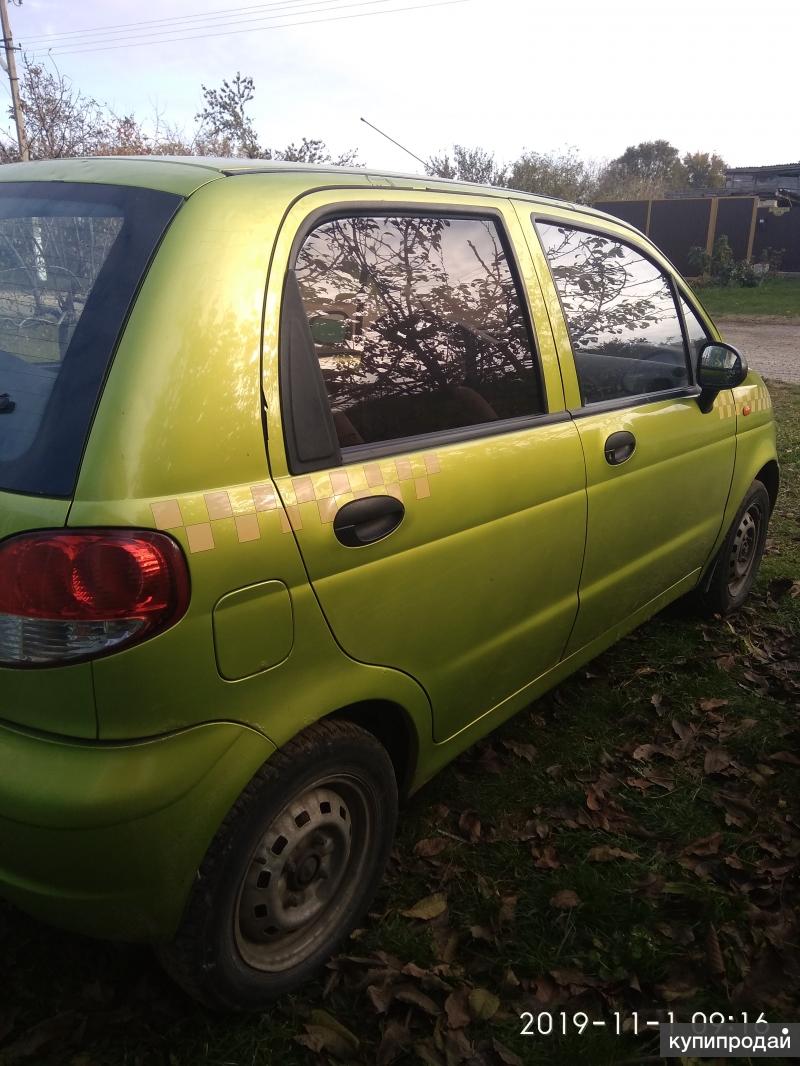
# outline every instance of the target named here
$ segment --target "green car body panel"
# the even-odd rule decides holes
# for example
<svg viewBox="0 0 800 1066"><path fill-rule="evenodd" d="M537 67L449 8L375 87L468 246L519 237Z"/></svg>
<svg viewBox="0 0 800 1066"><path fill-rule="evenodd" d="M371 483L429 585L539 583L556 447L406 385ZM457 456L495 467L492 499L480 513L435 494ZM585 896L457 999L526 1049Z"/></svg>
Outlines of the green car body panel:
<svg viewBox="0 0 800 1066"><path fill-rule="evenodd" d="M196 869L227 811L264 760L312 722L347 708L397 746L393 754L405 791L417 789L453 757L699 580L709 567L752 480L767 467L778 488L774 424L767 391L756 372L704 416L692 396L572 418L581 401L566 323L531 216L593 225L643 250L672 275L669 263L635 230L598 212L470 186L352 171L252 164L118 159L1 167L1 181L63 181L151 188L184 198L146 272L110 365L70 500L0 492L0 536L36 529L102 527L163 530L180 544L188 561L192 597L181 621L153 638L93 661L39 669L0 668L0 894L51 922L104 937L158 941L174 934ZM297 475L289 469L277 360L282 298L297 236L320 212L371 208L490 214L508 235L536 339L548 414L535 425ZM373 490L402 496L407 517L394 534L356 552L331 535L335 509ZM603 461L603 439L617 429L632 429L640 445L630 462L615 468ZM620 525L618 514L635 513L638 521Z"/></svg>

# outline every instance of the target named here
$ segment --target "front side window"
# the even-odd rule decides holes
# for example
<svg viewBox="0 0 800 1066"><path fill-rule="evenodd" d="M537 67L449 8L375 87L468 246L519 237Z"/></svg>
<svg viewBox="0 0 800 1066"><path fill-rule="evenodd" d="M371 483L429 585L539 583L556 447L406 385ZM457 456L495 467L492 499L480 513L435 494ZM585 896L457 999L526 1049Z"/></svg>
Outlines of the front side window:
<svg viewBox="0 0 800 1066"><path fill-rule="evenodd" d="M340 445L344 447L437 432L535 414L544 410L537 367L522 305L499 228L493 219L397 215L384 217L358 215L328 220L309 233L296 258L295 275L328 395Z"/></svg>
<svg viewBox="0 0 800 1066"><path fill-rule="evenodd" d="M692 365L696 367L702 350L708 342L709 338L705 327L691 306L681 296L681 304L683 312Z"/></svg>
<svg viewBox="0 0 800 1066"><path fill-rule="evenodd" d="M690 382L683 334L670 283L662 271L632 247L615 239L564 225L538 222L537 226L566 317L584 405L688 386Z"/></svg>

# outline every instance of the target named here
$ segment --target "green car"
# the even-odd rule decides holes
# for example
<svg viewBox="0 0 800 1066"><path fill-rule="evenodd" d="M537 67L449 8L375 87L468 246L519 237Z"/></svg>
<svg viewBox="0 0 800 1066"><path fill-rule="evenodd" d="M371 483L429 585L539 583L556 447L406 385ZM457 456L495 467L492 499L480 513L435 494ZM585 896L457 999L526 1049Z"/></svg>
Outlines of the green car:
<svg viewBox="0 0 800 1066"><path fill-rule="evenodd" d="M307 980L362 918L381 880L402 800L462 751L671 601L690 592L704 609L726 614L744 601L757 573L779 480L771 402L762 380L720 336L665 256L633 227L595 210L502 190L414 177L256 161L116 158L3 166L0 176L0 895L45 921L93 936L154 943L166 968L193 996L220 1008L256 1008Z"/></svg>

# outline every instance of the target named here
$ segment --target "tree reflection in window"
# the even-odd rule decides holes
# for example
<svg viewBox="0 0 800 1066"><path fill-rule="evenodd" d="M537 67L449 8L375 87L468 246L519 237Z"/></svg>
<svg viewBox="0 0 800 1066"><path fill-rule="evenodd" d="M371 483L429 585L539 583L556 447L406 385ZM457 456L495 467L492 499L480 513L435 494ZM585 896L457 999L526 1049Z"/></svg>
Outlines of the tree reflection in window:
<svg viewBox="0 0 800 1066"><path fill-rule="evenodd" d="M497 225L491 219L407 216L353 216L327 221L309 234L298 255L295 270L342 446L386 440L542 412L542 403L537 370L523 313Z"/></svg>
<svg viewBox="0 0 800 1066"><path fill-rule="evenodd" d="M627 244L586 231L542 222L537 224L566 317L584 404L666 390L689 384L685 344L670 284L663 272Z"/></svg>

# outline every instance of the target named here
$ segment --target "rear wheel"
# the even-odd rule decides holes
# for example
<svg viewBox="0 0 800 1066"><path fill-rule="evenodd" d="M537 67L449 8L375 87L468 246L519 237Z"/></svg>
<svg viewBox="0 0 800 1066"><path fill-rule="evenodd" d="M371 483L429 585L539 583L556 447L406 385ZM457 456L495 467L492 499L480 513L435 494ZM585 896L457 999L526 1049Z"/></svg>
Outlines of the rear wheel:
<svg viewBox="0 0 800 1066"><path fill-rule="evenodd" d="M737 609L744 603L755 581L763 554L771 508L770 498L766 488L760 481L754 481L732 524L728 534L716 558L712 576L707 588L698 592L697 598L702 609L714 613L728 614Z"/></svg>
<svg viewBox="0 0 800 1066"><path fill-rule="evenodd" d="M257 1009L308 980L361 919L380 883L393 839L397 813L397 792L392 764L385 749L370 733L347 721L317 722L274 755L251 781L220 828L199 871L176 939L158 953L168 973L193 997L220 1009Z"/></svg>

